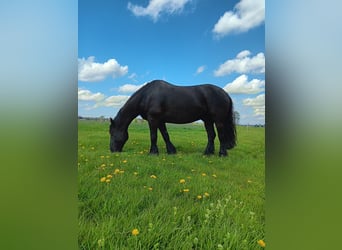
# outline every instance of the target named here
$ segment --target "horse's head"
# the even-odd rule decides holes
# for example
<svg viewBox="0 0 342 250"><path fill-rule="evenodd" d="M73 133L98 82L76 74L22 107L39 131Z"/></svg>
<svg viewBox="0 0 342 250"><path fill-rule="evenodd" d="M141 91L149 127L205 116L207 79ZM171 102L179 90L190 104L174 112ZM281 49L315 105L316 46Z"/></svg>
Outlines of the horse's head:
<svg viewBox="0 0 342 250"><path fill-rule="evenodd" d="M128 139L128 134L127 130L120 128L119 128L114 120L110 118L110 122L111 122L109 127L110 139L110 151L113 152L121 152L124 145Z"/></svg>

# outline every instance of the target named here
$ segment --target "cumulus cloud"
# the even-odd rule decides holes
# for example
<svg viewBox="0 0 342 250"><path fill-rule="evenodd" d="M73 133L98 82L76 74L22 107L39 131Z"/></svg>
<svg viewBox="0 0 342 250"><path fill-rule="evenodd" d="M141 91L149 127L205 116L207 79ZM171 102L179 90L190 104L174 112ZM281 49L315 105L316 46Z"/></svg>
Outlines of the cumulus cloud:
<svg viewBox="0 0 342 250"><path fill-rule="evenodd" d="M145 84L138 85L130 84L126 84L119 87L118 91L120 92L129 93L137 91L139 89L147 83L143 83Z"/></svg>
<svg viewBox="0 0 342 250"><path fill-rule="evenodd" d="M237 54L236 58L227 60L227 61L220 65L218 69L214 71L214 75L217 76L224 76L234 72L239 73L264 73L265 71L265 57L263 53L259 53L255 56L253 57L249 57L251 53L247 50L244 50Z"/></svg>
<svg viewBox="0 0 342 250"><path fill-rule="evenodd" d="M206 66L205 65L201 65L203 66L198 67L195 74L197 75L201 73L205 70Z"/></svg>
<svg viewBox="0 0 342 250"><path fill-rule="evenodd" d="M96 93L92 93L91 91L84 89L78 89L78 100L83 101L94 101L99 102L97 101L102 101L105 97L102 93L98 92Z"/></svg>
<svg viewBox="0 0 342 250"><path fill-rule="evenodd" d="M234 6L234 10L225 12L223 16L222 15L215 25L212 31L218 37L222 37L231 33L239 33L248 31L248 30L257 26L264 22L265 14L265 0L242 0Z"/></svg>
<svg viewBox="0 0 342 250"><path fill-rule="evenodd" d="M106 77L111 76L114 78L122 76L128 73L128 66L122 66L114 59L110 59L106 62L102 63L95 62L95 56L91 56L86 59L84 58L78 59L78 79L79 81L88 82L95 82L104 80Z"/></svg>
<svg viewBox="0 0 342 250"><path fill-rule="evenodd" d="M95 108L102 107L120 107L124 105L129 98L131 96L123 95L115 95L113 96L107 97L106 99L100 102L97 102L94 107Z"/></svg>
<svg viewBox="0 0 342 250"><path fill-rule="evenodd" d="M156 22L160 16L162 12L169 14L180 13L183 9L186 4L192 0L150 0L146 8L138 5L135 5L130 2L128 4L128 9L136 16L149 16Z"/></svg>
<svg viewBox="0 0 342 250"><path fill-rule="evenodd" d="M254 79L250 81L248 81L248 76L247 76L243 74L235 79L233 82L227 84L223 89L227 92L231 94L256 94L265 91L265 82L264 80Z"/></svg>
<svg viewBox="0 0 342 250"><path fill-rule="evenodd" d="M248 98L243 100L243 105L252 107L254 110L255 117L256 116L265 116L265 94L261 94L254 98Z"/></svg>

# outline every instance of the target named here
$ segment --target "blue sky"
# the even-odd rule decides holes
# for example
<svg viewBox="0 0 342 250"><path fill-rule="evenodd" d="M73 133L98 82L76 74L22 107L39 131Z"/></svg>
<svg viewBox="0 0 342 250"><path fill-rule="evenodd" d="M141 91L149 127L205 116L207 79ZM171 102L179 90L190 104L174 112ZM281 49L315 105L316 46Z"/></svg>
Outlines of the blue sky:
<svg viewBox="0 0 342 250"><path fill-rule="evenodd" d="M114 117L125 102L137 89L145 83L157 79L162 79L177 85L191 85L209 83L216 85L225 89L233 99L235 110L240 113L240 124L265 124L265 33L264 18L265 4L263 0L220 1L198 0L147 0L143 1L133 0L129 1L101 0L95 1L83 0L78 3L79 8L78 13L79 18L78 27L78 112L80 116L95 117L101 116Z"/></svg>

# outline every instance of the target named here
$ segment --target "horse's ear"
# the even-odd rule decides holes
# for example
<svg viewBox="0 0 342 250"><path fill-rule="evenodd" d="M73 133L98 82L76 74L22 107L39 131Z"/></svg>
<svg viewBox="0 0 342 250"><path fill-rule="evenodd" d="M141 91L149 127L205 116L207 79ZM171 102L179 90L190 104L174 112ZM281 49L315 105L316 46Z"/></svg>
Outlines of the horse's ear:
<svg viewBox="0 0 342 250"><path fill-rule="evenodd" d="M114 121L111 117L110 120L111 124L115 125L114 124Z"/></svg>

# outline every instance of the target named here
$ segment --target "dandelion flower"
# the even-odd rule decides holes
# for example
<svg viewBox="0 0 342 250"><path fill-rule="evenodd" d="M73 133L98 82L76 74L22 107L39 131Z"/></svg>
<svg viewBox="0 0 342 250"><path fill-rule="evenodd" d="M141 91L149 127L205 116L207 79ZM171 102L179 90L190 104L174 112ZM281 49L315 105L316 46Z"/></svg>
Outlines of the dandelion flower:
<svg viewBox="0 0 342 250"><path fill-rule="evenodd" d="M252 183L252 181L251 180L247 180L248 183Z"/></svg>
<svg viewBox="0 0 342 250"><path fill-rule="evenodd" d="M156 179L158 177L155 175L151 175L150 178Z"/></svg>
<svg viewBox="0 0 342 250"><path fill-rule="evenodd" d="M151 187L149 187L148 190L151 191L154 189Z"/></svg>
<svg viewBox="0 0 342 250"><path fill-rule="evenodd" d="M212 177L217 178L217 175L215 174L213 174Z"/></svg>
<svg viewBox="0 0 342 250"><path fill-rule="evenodd" d="M122 174L126 171L123 170L120 170L119 173Z"/></svg>
<svg viewBox="0 0 342 250"><path fill-rule="evenodd" d="M203 173L200 175L205 176L206 176L206 173Z"/></svg>
<svg viewBox="0 0 342 250"><path fill-rule="evenodd" d="M184 184L186 182L185 179L180 179L179 183L180 182L182 184Z"/></svg>
<svg viewBox="0 0 342 250"><path fill-rule="evenodd" d="M113 176L109 174L108 176L107 174L107 178L112 178Z"/></svg>
<svg viewBox="0 0 342 250"><path fill-rule="evenodd" d="M106 164L101 164L102 169L103 168L106 167Z"/></svg>
<svg viewBox="0 0 342 250"><path fill-rule="evenodd" d="M106 181L106 177L102 177L100 180L101 182L105 182Z"/></svg>
<svg viewBox="0 0 342 250"><path fill-rule="evenodd" d="M127 160L124 160L121 162L126 163L127 163Z"/></svg>
<svg viewBox="0 0 342 250"><path fill-rule="evenodd" d="M109 179L106 179L105 182L108 183L112 180Z"/></svg>
<svg viewBox="0 0 342 250"><path fill-rule="evenodd" d="M135 228L136 229L133 229L131 233L132 233L133 236L137 236L139 234L139 230Z"/></svg>
<svg viewBox="0 0 342 250"><path fill-rule="evenodd" d="M257 242L260 246L264 248L266 245L264 241L262 240L258 240Z"/></svg>
<svg viewBox="0 0 342 250"><path fill-rule="evenodd" d="M208 192L205 192L204 195L205 197L209 197L210 196Z"/></svg>
<svg viewBox="0 0 342 250"><path fill-rule="evenodd" d="M116 174L120 173L120 169L115 169L114 172L114 174Z"/></svg>
<svg viewBox="0 0 342 250"><path fill-rule="evenodd" d="M183 192L189 192L191 190L187 189L183 189Z"/></svg>
<svg viewBox="0 0 342 250"><path fill-rule="evenodd" d="M97 242L99 247L104 247L105 243L105 240L102 238L103 239L99 239L98 242Z"/></svg>
<svg viewBox="0 0 342 250"><path fill-rule="evenodd" d="M202 199L202 195L197 195L197 199L200 199L198 200Z"/></svg>
<svg viewBox="0 0 342 250"><path fill-rule="evenodd" d="M135 172L132 174L137 175L138 175L138 172Z"/></svg>

